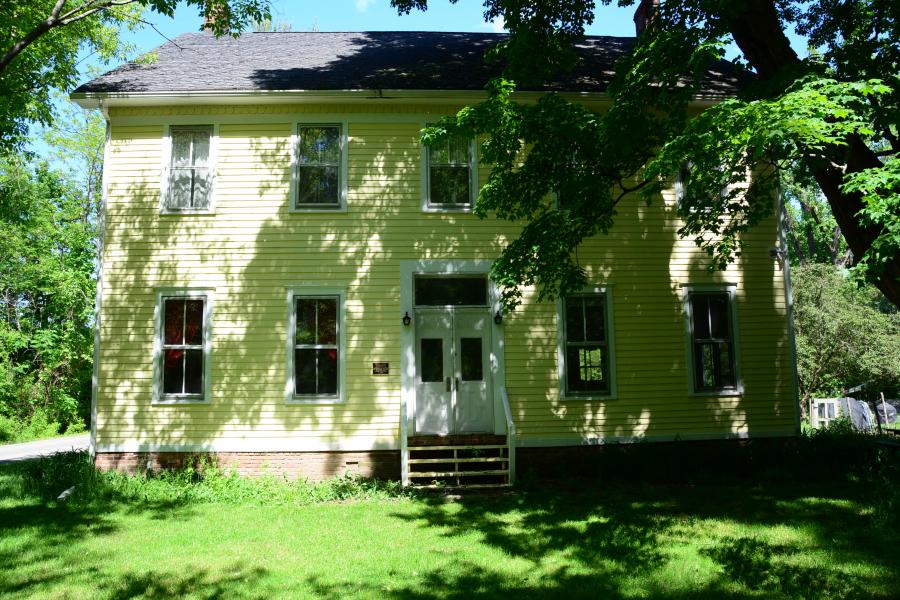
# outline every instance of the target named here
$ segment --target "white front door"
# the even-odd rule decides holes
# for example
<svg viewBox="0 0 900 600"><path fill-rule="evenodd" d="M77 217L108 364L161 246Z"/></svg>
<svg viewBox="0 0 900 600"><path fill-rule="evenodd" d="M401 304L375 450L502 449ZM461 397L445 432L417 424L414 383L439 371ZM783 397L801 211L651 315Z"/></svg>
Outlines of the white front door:
<svg viewBox="0 0 900 600"><path fill-rule="evenodd" d="M416 434L444 434L493 432L493 406L490 381L491 315L484 309L452 308L428 308L416 310Z"/></svg>

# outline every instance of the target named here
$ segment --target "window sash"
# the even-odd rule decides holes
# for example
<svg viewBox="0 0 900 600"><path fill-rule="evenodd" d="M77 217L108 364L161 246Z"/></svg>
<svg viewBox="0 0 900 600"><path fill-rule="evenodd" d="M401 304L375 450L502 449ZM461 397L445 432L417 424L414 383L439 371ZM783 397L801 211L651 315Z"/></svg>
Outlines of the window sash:
<svg viewBox="0 0 900 600"><path fill-rule="evenodd" d="M299 398L339 398L341 393L340 380L341 358L340 354L341 316L341 304L339 296L324 296L294 295L292 304L293 314L293 330L292 334L293 346L293 389L293 396ZM322 301L320 300L333 301L335 305L335 312L334 343L318 344L319 324L319 315L318 304L316 304L314 329L315 335L315 343L297 343L299 304L304 301ZM315 377L314 392L298 392L300 382L298 376L298 351L312 351L315 362L312 371ZM335 354L333 377L334 382L325 382L333 388L335 392L319 392L323 387L320 383L319 378L321 372L319 362L321 350L333 350Z"/></svg>
<svg viewBox="0 0 900 600"><path fill-rule="evenodd" d="M690 326L694 390L701 392L728 391L737 389L737 381L732 312L732 298L728 292L690 292L689 297L691 315ZM715 325L711 300L724 300L723 316L725 321L724 326L725 336L714 336ZM703 326L708 335L702 336L697 335L699 319L707 321ZM705 311L699 310L697 300L705 300ZM706 348L711 349L707 360Z"/></svg>
<svg viewBox="0 0 900 600"><path fill-rule="evenodd" d="M300 125L297 130L296 163L296 175L297 189L295 195L295 208L339 208L342 204L342 187L343 183L342 166L344 158L344 148L343 129L341 125ZM305 139L304 132L314 130L336 130L337 148L326 149L314 156L306 156L302 154L302 149ZM309 175L318 171L334 181L332 194L322 189L321 182L324 178L319 180L320 185L311 191L311 195L304 197L304 181ZM321 155L331 153L337 156L337 160L328 160Z"/></svg>
<svg viewBox="0 0 900 600"><path fill-rule="evenodd" d="M472 204L472 181L473 154L471 141L457 138L453 138L442 143L440 148L427 147L428 184L428 206L443 208L469 208ZM437 190L435 185L441 181L453 185L446 190ZM441 158L438 154L443 154L446 158ZM444 176L436 176L440 172ZM464 151L459 147L464 145Z"/></svg>
<svg viewBox="0 0 900 600"><path fill-rule="evenodd" d="M171 127L170 132L171 154L168 167L166 209L175 211L205 209L209 207L211 180L210 160L213 130L213 126L189 126L187 127ZM180 197L176 187L179 173L190 173L190 182L186 189L186 197ZM179 144L179 139L187 138L187 146ZM186 150L185 156L179 152L179 148Z"/></svg>
<svg viewBox="0 0 900 600"><path fill-rule="evenodd" d="M565 387L567 395L607 394L611 392L609 345L609 330L607 320L607 305L605 293L592 293L588 294L576 294L565 297L563 303L564 350L562 359L565 363ZM596 366L582 366L580 360L574 364L569 359L571 350L601 350L601 363ZM598 367L601 369L602 377L601 384L591 383L596 380L581 379L579 374L578 380L573 379L573 373ZM580 314L580 331L574 337L583 339L573 340L569 325L572 316L570 312L571 308L575 308ZM599 300L596 313L589 314L587 300ZM589 325L589 319L600 319L599 329ZM589 339L589 335L592 330L599 331L598 337ZM574 387L575 381L581 381L582 385Z"/></svg>
<svg viewBox="0 0 900 600"><path fill-rule="evenodd" d="M161 344L160 361L160 388L161 396L167 398L201 398L205 397L206 373L206 353L207 325L206 321L207 301L206 297L188 296L162 296L161 301L160 340ZM184 303L181 323L182 329L182 340L186 339L185 332L188 326L188 302L195 301L201 302L200 321L201 330L200 342L196 344L180 343L167 343L165 334L167 325L166 318L167 314L166 305L170 301L180 301ZM179 351L183 352L179 360L181 364L181 379L180 392L166 392L167 385L166 374L166 358L169 351ZM196 351L200 351L199 375L201 392L186 392L188 376L187 362Z"/></svg>

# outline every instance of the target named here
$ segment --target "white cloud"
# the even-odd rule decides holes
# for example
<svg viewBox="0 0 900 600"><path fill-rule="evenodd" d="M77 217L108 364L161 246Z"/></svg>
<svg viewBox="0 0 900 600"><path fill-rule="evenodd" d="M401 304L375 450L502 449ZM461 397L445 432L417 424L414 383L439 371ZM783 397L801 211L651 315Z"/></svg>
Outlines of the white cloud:
<svg viewBox="0 0 900 600"><path fill-rule="evenodd" d="M501 16L491 20L489 24L494 33L503 33L505 29L505 19Z"/></svg>
<svg viewBox="0 0 900 600"><path fill-rule="evenodd" d="M356 0L355 4L357 11L364 12L368 9L368 7L374 3L374 0Z"/></svg>

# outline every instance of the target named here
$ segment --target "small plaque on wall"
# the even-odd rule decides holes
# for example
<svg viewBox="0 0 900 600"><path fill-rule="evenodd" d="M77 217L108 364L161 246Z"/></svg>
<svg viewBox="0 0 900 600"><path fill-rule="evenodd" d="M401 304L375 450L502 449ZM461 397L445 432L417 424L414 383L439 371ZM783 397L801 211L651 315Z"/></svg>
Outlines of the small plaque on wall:
<svg viewBox="0 0 900 600"><path fill-rule="evenodd" d="M389 375L389 362L372 362L372 375Z"/></svg>

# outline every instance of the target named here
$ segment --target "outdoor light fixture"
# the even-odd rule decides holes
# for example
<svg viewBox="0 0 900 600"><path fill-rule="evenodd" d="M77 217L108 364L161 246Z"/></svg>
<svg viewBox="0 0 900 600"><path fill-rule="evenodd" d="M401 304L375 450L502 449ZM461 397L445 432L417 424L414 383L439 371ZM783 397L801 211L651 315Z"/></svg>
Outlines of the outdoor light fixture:
<svg viewBox="0 0 900 600"><path fill-rule="evenodd" d="M493 319L495 323L495 324L500 325L503 321L503 317L500 310L498 309Z"/></svg>
<svg viewBox="0 0 900 600"><path fill-rule="evenodd" d="M412 320L408 312L405 312L404 316L402 318L402 322L404 326L408 326L411 324L411 320Z"/></svg>
<svg viewBox="0 0 900 600"><path fill-rule="evenodd" d="M770 257L774 260L780 260L784 259L787 253L784 249L775 247L769 249L769 253Z"/></svg>

